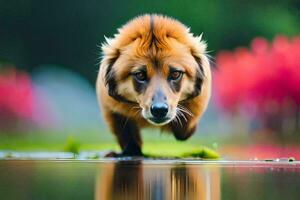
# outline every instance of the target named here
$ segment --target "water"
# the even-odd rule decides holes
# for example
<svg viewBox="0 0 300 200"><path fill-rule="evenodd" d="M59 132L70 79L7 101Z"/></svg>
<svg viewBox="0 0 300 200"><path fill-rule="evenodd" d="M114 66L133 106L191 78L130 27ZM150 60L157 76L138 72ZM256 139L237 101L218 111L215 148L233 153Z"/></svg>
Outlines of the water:
<svg viewBox="0 0 300 200"><path fill-rule="evenodd" d="M105 199L115 199L119 200L126 199L130 200L141 199L228 199L300 199L300 163L296 161L292 162L282 161L267 162L263 161L210 161L188 160L126 160L103 159L94 161L90 160L81 161L67 160L0 160L0 199Z"/></svg>

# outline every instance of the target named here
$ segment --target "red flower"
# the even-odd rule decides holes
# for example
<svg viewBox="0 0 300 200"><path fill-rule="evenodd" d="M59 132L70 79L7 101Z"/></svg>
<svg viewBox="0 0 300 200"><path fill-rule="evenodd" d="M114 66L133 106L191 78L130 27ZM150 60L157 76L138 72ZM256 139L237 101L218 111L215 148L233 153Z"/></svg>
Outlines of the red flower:
<svg viewBox="0 0 300 200"><path fill-rule="evenodd" d="M18 71L12 68L12 69L1 71L0 76L0 115L2 120L6 118L10 118L11 120L18 119L30 119L33 113L34 103L33 88L32 83L29 77L26 73Z"/></svg>
<svg viewBox="0 0 300 200"><path fill-rule="evenodd" d="M275 110L275 106L281 108L287 104L300 107L300 36L294 38L290 40L283 36L277 36L270 45L264 38L257 38L252 41L250 49L243 48L239 48L232 52L225 51L218 54L216 58L216 64L218 68L214 74L214 88L218 105L226 111L234 112L238 109L247 109L256 113L262 114L270 109Z"/></svg>

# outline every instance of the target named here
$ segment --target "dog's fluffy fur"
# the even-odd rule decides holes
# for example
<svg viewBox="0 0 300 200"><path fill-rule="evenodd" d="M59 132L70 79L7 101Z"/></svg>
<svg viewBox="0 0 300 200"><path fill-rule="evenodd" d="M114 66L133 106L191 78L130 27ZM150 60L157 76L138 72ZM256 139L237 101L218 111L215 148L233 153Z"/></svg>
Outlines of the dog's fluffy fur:
<svg viewBox="0 0 300 200"><path fill-rule="evenodd" d="M201 40L201 36L195 37L186 26L176 20L160 15L144 15L136 18L124 25L113 38L106 38L106 42L102 46L103 55L100 66L96 87L101 108L105 118L110 128L117 138L120 145L123 151L121 155L142 155L141 149L142 141L140 135L140 129L149 126L156 126L167 132L172 132L176 139L181 140L186 140L195 132L198 120L200 119L207 106L210 97L211 87L211 73L208 59L206 55L206 44ZM169 108L167 116L169 119L161 123L157 123L151 120L151 116L150 107L155 95L163 96L164 100ZM141 77L146 79L141 81ZM178 74L181 75L177 80Z"/></svg>

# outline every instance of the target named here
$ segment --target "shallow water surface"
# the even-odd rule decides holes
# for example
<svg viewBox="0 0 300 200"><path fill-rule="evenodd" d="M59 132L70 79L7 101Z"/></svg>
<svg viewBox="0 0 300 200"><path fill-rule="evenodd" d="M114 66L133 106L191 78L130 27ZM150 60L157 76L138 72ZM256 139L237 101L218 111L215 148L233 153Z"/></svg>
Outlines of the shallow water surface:
<svg viewBox="0 0 300 200"><path fill-rule="evenodd" d="M300 164L297 162L290 163L286 162L260 162L256 161L236 162L225 161L169 160L123 160L103 159L98 161L44 160L0 160L0 195L1 199L118 199L127 199L131 200L138 199L300 199Z"/></svg>

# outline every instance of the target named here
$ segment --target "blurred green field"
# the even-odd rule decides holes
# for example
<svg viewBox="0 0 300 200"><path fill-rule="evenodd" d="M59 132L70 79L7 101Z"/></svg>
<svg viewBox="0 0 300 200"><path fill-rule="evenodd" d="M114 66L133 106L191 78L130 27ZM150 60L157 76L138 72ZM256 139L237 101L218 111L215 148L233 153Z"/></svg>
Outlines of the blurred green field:
<svg viewBox="0 0 300 200"><path fill-rule="evenodd" d="M110 133L103 133L99 134L94 132L90 132L85 134L77 134L73 135L71 134L45 133L36 133L32 132L24 135L0 135L0 150L11 151L66 151L70 152L85 151L120 151L118 144ZM183 142L175 140L173 136L168 134L146 133L143 136L143 152L148 155L159 156L188 156L193 154L193 158L197 154L208 153L209 155L210 150L218 150L218 144L210 141L212 140L208 138L205 142L200 140L198 136L193 137L189 140ZM213 157L217 157L215 153L211 152Z"/></svg>

